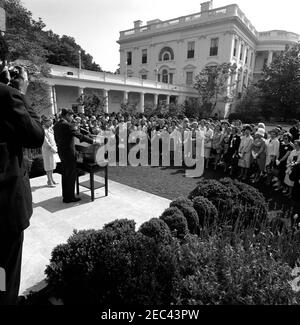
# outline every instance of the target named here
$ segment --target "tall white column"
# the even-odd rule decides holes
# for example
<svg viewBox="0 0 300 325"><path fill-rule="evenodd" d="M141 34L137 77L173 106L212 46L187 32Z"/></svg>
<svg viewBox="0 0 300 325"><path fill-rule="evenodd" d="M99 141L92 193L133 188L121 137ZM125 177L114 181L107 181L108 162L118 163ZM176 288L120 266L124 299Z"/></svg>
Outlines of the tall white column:
<svg viewBox="0 0 300 325"><path fill-rule="evenodd" d="M169 105L170 103L170 95L166 95L166 104Z"/></svg>
<svg viewBox="0 0 300 325"><path fill-rule="evenodd" d="M84 94L84 88L80 87L78 89L78 95L80 96Z"/></svg>
<svg viewBox="0 0 300 325"><path fill-rule="evenodd" d="M49 90L49 96L51 104L51 115L54 115L55 113L55 105L53 95L53 90L52 86L49 86L48 92Z"/></svg>
<svg viewBox="0 0 300 325"><path fill-rule="evenodd" d="M140 93L140 97L139 108L141 113L144 113L144 97L145 93L143 92Z"/></svg>
<svg viewBox="0 0 300 325"><path fill-rule="evenodd" d="M273 51L269 51L268 54L268 59L267 63L268 67L272 62L273 58Z"/></svg>
<svg viewBox="0 0 300 325"><path fill-rule="evenodd" d="M108 103L109 99L109 90L105 89L103 89L103 97L105 98L104 107L104 113L108 113L109 111Z"/></svg>
<svg viewBox="0 0 300 325"><path fill-rule="evenodd" d="M154 94L154 106L157 107L158 103L158 94Z"/></svg>
<svg viewBox="0 0 300 325"><path fill-rule="evenodd" d="M56 92L55 85L52 86L53 105L54 103L54 113L58 113L57 101Z"/></svg>
<svg viewBox="0 0 300 325"><path fill-rule="evenodd" d="M128 93L129 92L125 91L123 93L123 102L126 103L128 102Z"/></svg>

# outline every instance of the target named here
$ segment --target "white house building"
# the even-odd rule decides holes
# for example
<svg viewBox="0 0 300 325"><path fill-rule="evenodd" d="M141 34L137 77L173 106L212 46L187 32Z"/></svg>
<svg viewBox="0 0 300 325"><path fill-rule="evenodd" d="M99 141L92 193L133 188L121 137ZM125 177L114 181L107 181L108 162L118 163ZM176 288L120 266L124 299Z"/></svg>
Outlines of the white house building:
<svg viewBox="0 0 300 325"><path fill-rule="evenodd" d="M248 85L250 81L259 79L264 64L270 64L274 56L285 49L285 45L300 42L300 36L294 33L276 30L264 32L258 32L238 6L234 4L216 9L212 9L213 1L201 3L201 11L194 14L163 21L156 19L149 21L144 25L140 20L134 21L134 28L120 32L120 36L118 42L120 46L120 72L130 77L151 80L183 87L188 87L193 85L195 75L208 65L215 65L225 62L236 63L238 68L235 83L237 93L241 93ZM230 103L219 103L216 108L220 116L227 116L230 112L232 107Z"/></svg>

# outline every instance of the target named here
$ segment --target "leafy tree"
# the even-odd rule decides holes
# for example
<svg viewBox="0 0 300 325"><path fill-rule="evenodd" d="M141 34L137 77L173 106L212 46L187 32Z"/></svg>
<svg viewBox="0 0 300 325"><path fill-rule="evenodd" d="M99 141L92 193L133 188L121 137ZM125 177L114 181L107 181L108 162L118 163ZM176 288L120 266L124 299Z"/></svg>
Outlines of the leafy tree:
<svg viewBox="0 0 300 325"><path fill-rule="evenodd" d="M234 115L239 115L242 120L248 123L256 122L262 118L260 117L266 118L268 114L265 110L262 110L263 100L263 96L260 89L258 88L256 84L251 84L247 88L243 94L242 98L237 101L235 107L235 111Z"/></svg>
<svg viewBox="0 0 300 325"><path fill-rule="evenodd" d="M137 103L133 103L125 102L120 104L121 107L120 112L122 114L126 114L124 115L128 114L133 115L137 113Z"/></svg>
<svg viewBox="0 0 300 325"><path fill-rule="evenodd" d="M46 26L40 17L38 21L37 21L32 18L32 13L25 8L19 0L4 0L4 9L6 10L7 22L7 30L6 37L9 47L11 60L21 59L30 60L34 62L37 58L42 59L47 63L74 67L78 67L79 63L79 49L81 53L82 68L95 71L102 71L99 65L94 62L92 56L84 51L76 42L74 38L66 35L61 37L50 30L46 31L44 30Z"/></svg>
<svg viewBox="0 0 300 325"><path fill-rule="evenodd" d="M97 115L103 112L104 112L104 107L107 100L108 100L107 97L102 96L95 92L93 92L89 94L85 94L77 99L77 101L79 104L84 106L85 113L88 115Z"/></svg>
<svg viewBox="0 0 300 325"><path fill-rule="evenodd" d="M189 118L196 118L201 117L202 112L201 111L201 106L198 99L190 97L191 98L186 99L184 103L184 115L188 117Z"/></svg>
<svg viewBox="0 0 300 325"><path fill-rule="evenodd" d="M218 101L222 100L227 102L229 98L227 96L227 91L229 87L228 82L236 73L237 68L236 64L226 63L210 66L206 66L195 78L194 88L198 91L200 100L202 104L202 108L206 114L211 115L216 106ZM232 94L229 95L232 96Z"/></svg>
<svg viewBox="0 0 300 325"><path fill-rule="evenodd" d="M268 113L277 116L285 118L295 116L300 113L300 43L299 43L291 47L287 46L284 52L277 56L269 66L265 65L263 69L263 78L258 83L258 85L264 95L265 106L268 110Z"/></svg>

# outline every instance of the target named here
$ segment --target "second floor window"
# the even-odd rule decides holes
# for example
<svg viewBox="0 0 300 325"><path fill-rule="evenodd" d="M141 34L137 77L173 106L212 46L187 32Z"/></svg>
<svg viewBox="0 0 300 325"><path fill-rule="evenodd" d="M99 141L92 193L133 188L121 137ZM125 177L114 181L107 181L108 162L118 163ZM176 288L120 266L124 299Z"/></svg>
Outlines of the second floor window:
<svg viewBox="0 0 300 325"><path fill-rule="evenodd" d="M167 70L163 70L162 73L162 82L164 83L168 83L169 82L168 75L168 71Z"/></svg>
<svg viewBox="0 0 300 325"><path fill-rule="evenodd" d="M253 60L253 52L251 52L250 61L250 66L252 66Z"/></svg>
<svg viewBox="0 0 300 325"><path fill-rule="evenodd" d="M170 56L169 52L167 52L163 54L163 61L169 61L170 60Z"/></svg>
<svg viewBox="0 0 300 325"><path fill-rule="evenodd" d="M193 41L189 42L188 41L187 57L188 59L193 58L194 58L195 48L195 42Z"/></svg>
<svg viewBox="0 0 300 325"><path fill-rule="evenodd" d="M210 56L217 56L218 54L218 50L219 38L213 38L212 40L211 38L210 52Z"/></svg>
<svg viewBox="0 0 300 325"><path fill-rule="evenodd" d="M236 57L237 53L237 45L238 41L236 38L234 41L234 45L233 56Z"/></svg>
<svg viewBox="0 0 300 325"><path fill-rule="evenodd" d="M248 48L246 51L245 64L247 64L248 60L249 50Z"/></svg>
<svg viewBox="0 0 300 325"><path fill-rule="evenodd" d="M165 61L174 60L174 50L173 52L172 48L168 47L163 47L165 48L162 48L159 54L159 61Z"/></svg>
<svg viewBox="0 0 300 325"><path fill-rule="evenodd" d="M243 58L244 46L245 45L241 44L240 55L240 60L243 60Z"/></svg>
<svg viewBox="0 0 300 325"><path fill-rule="evenodd" d="M142 74L141 77L141 79L146 80L147 79L147 75L146 74Z"/></svg>
<svg viewBox="0 0 300 325"><path fill-rule="evenodd" d="M147 63L147 49L143 49L142 52L142 62L143 64Z"/></svg>
<svg viewBox="0 0 300 325"><path fill-rule="evenodd" d="M186 84L189 85L193 84L193 72L186 72Z"/></svg>
<svg viewBox="0 0 300 325"><path fill-rule="evenodd" d="M127 52L127 62L126 60L127 64L128 65L132 65L132 52Z"/></svg>

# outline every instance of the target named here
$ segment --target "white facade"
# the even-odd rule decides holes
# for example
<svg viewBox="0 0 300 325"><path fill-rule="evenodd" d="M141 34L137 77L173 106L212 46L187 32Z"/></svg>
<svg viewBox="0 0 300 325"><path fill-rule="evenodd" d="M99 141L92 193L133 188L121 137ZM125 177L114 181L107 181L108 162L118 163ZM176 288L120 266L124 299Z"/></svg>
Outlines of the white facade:
<svg viewBox="0 0 300 325"><path fill-rule="evenodd" d="M134 22L134 28L126 31L121 31L119 40L120 48L120 72L130 77L153 80L181 86L191 86L194 78L205 66L228 62L237 64L238 70L236 77L237 92L241 93L253 78L259 78L264 63L270 63L275 53L285 50L286 44L294 43L300 40L300 35L284 31L257 32L255 28L236 4L230 5L212 10L212 1L201 3L201 12L165 21L157 19L148 22L144 26L140 20ZM221 115L225 116L230 113L230 104L220 104L217 109Z"/></svg>

